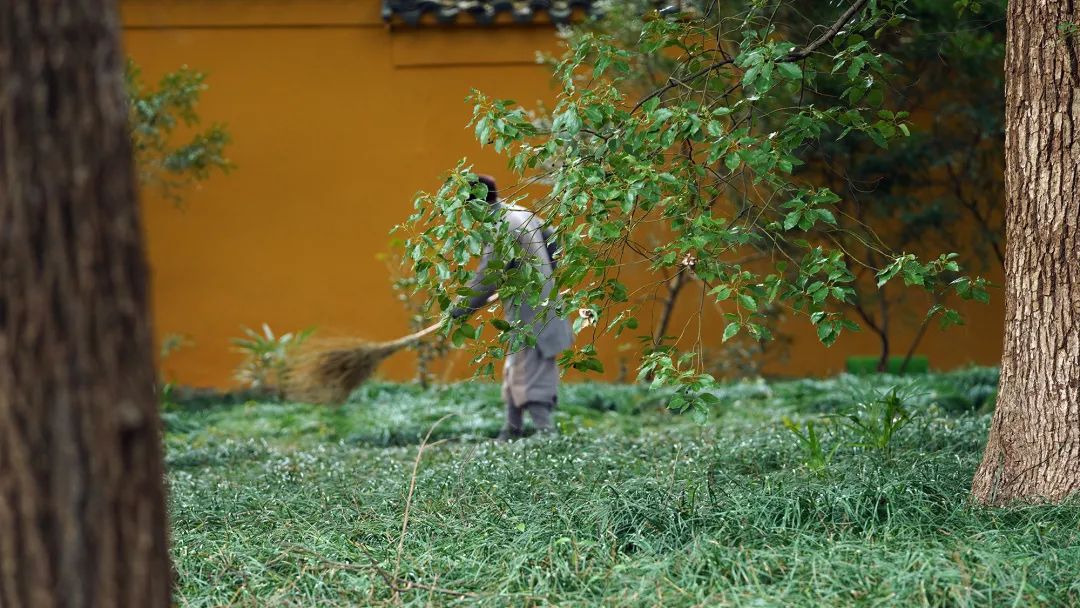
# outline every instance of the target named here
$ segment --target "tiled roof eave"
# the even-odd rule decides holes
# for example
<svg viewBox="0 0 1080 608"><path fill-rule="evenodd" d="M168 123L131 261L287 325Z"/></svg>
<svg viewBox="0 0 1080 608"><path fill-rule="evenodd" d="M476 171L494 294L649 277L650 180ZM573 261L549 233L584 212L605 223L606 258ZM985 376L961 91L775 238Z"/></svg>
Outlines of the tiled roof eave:
<svg viewBox="0 0 1080 608"><path fill-rule="evenodd" d="M533 23L538 15L545 15L548 21L557 24L568 24L575 10L582 10L591 16L598 16L597 2L590 0L383 0L383 19L389 23L399 21L411 26L419 26L426 15L433 15L437 23L446 25L471 21L481 25L492 25L501 14L510 14L514 23L523 24Z"/></svg>

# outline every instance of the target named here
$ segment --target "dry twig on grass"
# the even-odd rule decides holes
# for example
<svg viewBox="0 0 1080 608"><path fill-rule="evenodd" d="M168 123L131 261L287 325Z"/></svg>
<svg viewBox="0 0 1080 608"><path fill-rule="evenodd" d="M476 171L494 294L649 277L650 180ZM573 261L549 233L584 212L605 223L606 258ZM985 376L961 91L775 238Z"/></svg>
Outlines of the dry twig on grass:
<svg viewBox="0 0 1080 608"><path fill-rule="evenodd" d="M302 554L315 558L320 564L345 571L368 573L375 572L397 596L402 591L418 590L452 596L477 598L482 596L474 593L458 591L401 579L393 576L382 567L366 547L360 543L354 542L353 544L364 553L369 562L366 566L332 560L306 548L295 546L289 548L289 552Z"/></svg>

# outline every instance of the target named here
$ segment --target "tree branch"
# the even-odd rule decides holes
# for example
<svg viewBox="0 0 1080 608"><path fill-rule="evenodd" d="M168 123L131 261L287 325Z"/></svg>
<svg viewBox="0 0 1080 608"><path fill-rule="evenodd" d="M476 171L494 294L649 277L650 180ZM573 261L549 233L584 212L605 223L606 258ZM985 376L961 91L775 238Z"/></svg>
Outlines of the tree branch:
<svg viewBox="0 0 1080 608"><path fill-rule="evenodd" d="M289 551L293 553L302 553L314 558L324 565L344 571L369 572L373 570L387 585L396 594L412 590L419 590L465 598L475 598L482 597L477 594L469 592L458 591L396 578L383 568L363 544L353 542L365 555L371 564L367 567L328 559L309 549L297 546L290 547Z"/></svg>
<svg viewBox="0 0 1080 608"><path fill-rule="evenodd" d="M652 99L661 95L681 84L689 83L712 71L734 63L734 59L727 59L711 64L697 71L683 79L677 79L673 76L670 76L667 83L662 87L654 91L637 102L631 111L631 115L638 110L646 103Z"/></svg>
<svg viewBox="0 0 1080 608"><path fill-rule="evenodd" d="M781 62L796 62L804 59L829 42L843 29L859 11L865 7L869 0L856 0L826 31L823 35L801 49L793 51L783 58ZM635 104L630 113L636 113L644 104L653 99L680 85L685 85L713 71L734 63L734 58L725 58L724 60L713 63L681 79L670 75L666 84L643 98Z"/></svg>
<svg viewBox="0 0 1080 608"><path fill-rule="evenodd" d="M922 322L907 351L899 370L900 375L905 373L910 363L914 356L919 345L925 336L928 327L934 315L927 315ZM935 291L932 296L933 305L941 304L942 297Z"/></svg>
<svg viewBox="0 0 1080 608"><path fill-rule="evenodd" d="M868 2L868 0L857 0L848 10L844 12L832 26L821 36L802 49L794 51L785 58L785 61L797 61L805 58L832 40L840 31Z"/></svg>
<svg viewBox="0 0 1080 608"><path fill-rule="evenodd" d="M997 240L999 233L991 226L988 218L982 213L976 200L970 200L964 195L961 177L956 172L951 163L946 163L945 167L950 179L954 194L963 207L970 212L983 232L1001 266L1004 267L1004 253Z"/></svg>
<svg viewBox="0 0 1080 608"><path fill-rule="evenodd" d="M667 291L667 297L665 300L660 319L654 333L653 344L654 349L659 347L662 342L665 335L673 313L679 294L684 286L686 285L689 272L688 268L680 268L672 278L665 282Z"/></svg>

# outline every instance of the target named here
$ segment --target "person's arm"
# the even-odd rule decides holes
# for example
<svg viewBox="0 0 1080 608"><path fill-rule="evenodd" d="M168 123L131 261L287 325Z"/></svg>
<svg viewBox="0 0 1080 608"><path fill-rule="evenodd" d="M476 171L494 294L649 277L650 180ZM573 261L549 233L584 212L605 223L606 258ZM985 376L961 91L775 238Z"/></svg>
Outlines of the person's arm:
<svg viewBox="0 0 1080 608"><path fill-rule="evenodd" d="M497 282L485 283L485 274L487 274L492 252L491 248L485 248L476 271L469 285L469 290L474 294L468 298L464 305L456 305L449 313L452 319L470 315L486 304L488 300L497 290Z"/></svg>

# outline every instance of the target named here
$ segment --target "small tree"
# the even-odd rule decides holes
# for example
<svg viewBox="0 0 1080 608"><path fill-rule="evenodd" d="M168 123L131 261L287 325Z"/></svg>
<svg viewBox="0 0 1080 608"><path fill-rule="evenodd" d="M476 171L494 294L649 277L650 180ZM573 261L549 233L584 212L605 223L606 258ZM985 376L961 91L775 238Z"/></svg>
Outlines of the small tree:
<svg viewBox="0 0 1080 608"><path fill-rule="evenodd" d="M178 206L182 204L184 192L194 185L209 178L215 171L228 172L234 167L225 155L225 149L232 140L225 126L216 123L201 131L197 130L181 143L176 143L178 129L187 132L196 129L201 122L197 112L197 106L202 94L207 88L205 74L185 67L164 75L159 81L156 89L148 88L142 81L140 67L132 60L128 58L124 73L129 113L128 123L131 136L138 180L143 187L155 189L161 196ZM167 399L172 383L162 383L162 396ZM162 349L169 343L166 336Z"/></svg>
<svg viewBox="0 0 1080 608"><path fill-rule="evenodd" d="M844 330L859 327L846 315L855 295L853 267L868 268L878 288L894 280L921 287L940 300L949 291L968 298L982 296L985 281L959 276L955 253L924 261L911 253L868 240L871 258L845 248L840 238L851 232L839 216L838 203L844 199L811 174L796 171L822 138L858 135L885 146L909 133L908 114L889 105L883 93L889 59L872 45L877 35L902 22L901 2L856 0L836 9L828 21L806 28L782 20L797 13L792 2L758 0L743 2L684 2L682 13L648 15L632 54L606 33L575 36L554 69L561 91L548 129L537 128L524 108L475 93L474 127L479 140L510 156L510 165L528 179L547 178L552 193L531 205L547 216L562 245L557 286L575 289L565 306L593 310L596 334L637 328L622 268L639 255L653 273L667 279L691 263L710 300L724 305L724 340L745 332L759 340L771 337L763 318L769 305L779 303L810 320L823 344L832 344ZM417 267L418 285L434 292L442 309L467 292L468 264L490 242L499 268L514 258L514 244L486 206L471 199L463 163L436 193L419 196L410 225L409 252ZM708 405L713 377L703 371L700 341L680 350L646 347L640 370L657 384L677 384L676 408ZM623 86L643 68L637 59L666 53L676 58L662 85L641 97L628 97ZM526 262L506 274L499 292L504 302L537 301L539 273ZM504 325L497 341L476 357L490 371L495 358L532 338ZM587 342L563 357L562 364L581 369L599 369L594 345ZM843 94L818 104L808 102L808 92L830 88ZM939 305L929 312L949 323L959 320L956 312ZM666 235L656 248L642 247L643 234Z"/></svg>
<svg viewBox="0 0 1080 608"><path fill-rule="evenodd" d="M207 89L206 74L183 67L162 77L155 89L148 88L142 81L140 69L132 59L127 61L125 77L130 113L129 121L139 179L142 184L158 189L162 196L176 204L181 203L183 190L198 182L208 179L214 171L228 172L233 166L225 155L225 149L231 138L225 126L216 123L201 131L195 130L183 143L176 143L178 128L190 132L201 123L196 109L202 93Z"/></svg>

